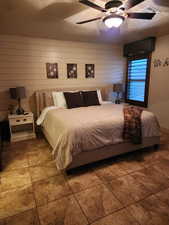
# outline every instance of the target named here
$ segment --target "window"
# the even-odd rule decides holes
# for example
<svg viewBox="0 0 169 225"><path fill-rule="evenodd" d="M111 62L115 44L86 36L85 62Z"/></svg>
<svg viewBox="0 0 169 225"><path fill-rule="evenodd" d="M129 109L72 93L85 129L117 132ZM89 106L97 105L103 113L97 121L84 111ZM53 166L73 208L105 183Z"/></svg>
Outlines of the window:
<svg viewBox="0 0 169 225"><path fill-rule="evenodd" d="M150 61L151 57L149 55L147 56L128 58L127 68L126 87L125 101L128 103L129 103L140 106L147 107L148 101L149 78L150 68Z"/></svg>

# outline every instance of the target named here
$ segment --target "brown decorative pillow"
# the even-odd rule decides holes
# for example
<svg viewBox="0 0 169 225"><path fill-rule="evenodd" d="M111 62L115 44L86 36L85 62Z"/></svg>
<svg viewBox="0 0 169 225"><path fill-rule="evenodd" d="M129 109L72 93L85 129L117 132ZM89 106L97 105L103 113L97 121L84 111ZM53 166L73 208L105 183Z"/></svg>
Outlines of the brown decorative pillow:
<svg viewBox="0 0 169 225"><path fill-rule="evenodd" d="M100 105L97 93L97 91L82 91L83 98L84 102L84 105L87 106Z"/></svg>
<svg viewBox="0 0 169 225"><path fill-rule="evenodd" d="M64 92L64 94L67 106L68 109L80 107L83 107L84 105L83 97L81 93L82 92Z"/></svg>

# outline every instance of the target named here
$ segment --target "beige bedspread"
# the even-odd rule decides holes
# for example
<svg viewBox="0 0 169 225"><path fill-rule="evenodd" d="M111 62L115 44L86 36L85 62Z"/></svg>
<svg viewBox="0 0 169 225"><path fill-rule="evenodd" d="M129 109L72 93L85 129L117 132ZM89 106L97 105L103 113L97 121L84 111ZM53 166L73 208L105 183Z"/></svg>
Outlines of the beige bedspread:
<svg viewBox="0 0 169 225"><path fill-rule="evenodd" d="M70 109L52 109L48 111L42 123L42 125L50 138L53 150L53 154L56 160L57 168L62 169L66 168L71 162L73 156L83 151L88 151L108 145L115 144L123 142L122 136L124 121L123 109L123 105L107 104L106 105L85 107ZM159 136L159 126L156 117L151 112L144 111L142 114L142 131L143 137Z"/></svg>

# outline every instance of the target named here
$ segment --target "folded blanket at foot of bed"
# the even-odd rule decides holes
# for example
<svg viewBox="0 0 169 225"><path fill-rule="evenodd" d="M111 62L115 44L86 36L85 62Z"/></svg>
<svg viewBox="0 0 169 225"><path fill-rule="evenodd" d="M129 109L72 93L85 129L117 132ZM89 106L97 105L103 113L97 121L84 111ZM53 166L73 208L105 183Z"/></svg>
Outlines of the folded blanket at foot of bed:
<svg viewBox="0 0 169 225"><path fill-rule="evenodd" d="M124 113L124 122L123 137L125 140L129 140L134 144L141 144L142 142L142 127L141 116L143 109L142 109L138 107L132 106L127 106L129 107L124 107L123 111Z"/></svg>

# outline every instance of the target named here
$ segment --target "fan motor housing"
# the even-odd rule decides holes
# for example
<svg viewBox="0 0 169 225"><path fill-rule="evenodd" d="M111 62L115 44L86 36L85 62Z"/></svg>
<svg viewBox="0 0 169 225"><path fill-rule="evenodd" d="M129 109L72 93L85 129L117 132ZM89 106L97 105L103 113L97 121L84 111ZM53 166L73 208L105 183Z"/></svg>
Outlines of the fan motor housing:
<svg viewBox="0 0 169 225"><path fill-rule="evenodd" d="M105 8L108 9L115 8L113 7L118 7L122 5L122 2L119 0L112 0L110 1L105 4Z"/></svg>

